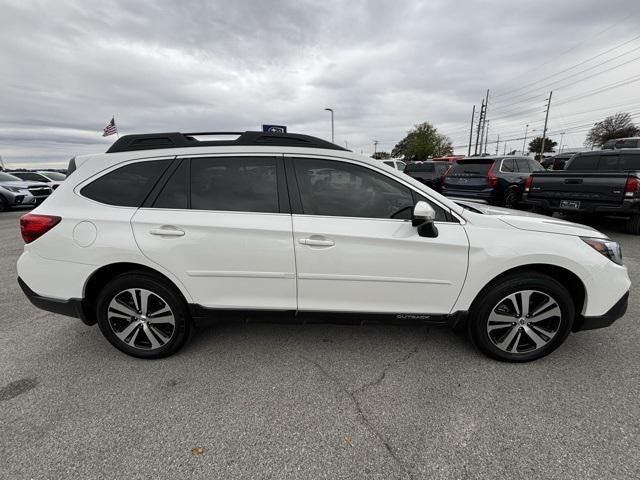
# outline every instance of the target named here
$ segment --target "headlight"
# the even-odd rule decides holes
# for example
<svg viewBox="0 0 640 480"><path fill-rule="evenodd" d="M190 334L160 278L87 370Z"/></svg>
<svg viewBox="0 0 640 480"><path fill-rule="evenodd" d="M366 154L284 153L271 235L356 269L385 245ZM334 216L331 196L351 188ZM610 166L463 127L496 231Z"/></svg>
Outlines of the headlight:
<svg viewBox="0 0 640 480"><path fill-rule="evenodd" d="M19 187L15 187L7 186L3 188L5 188L10 191L16 193L23 193L23 189L24 191L25 189Z"/></svg>
<svg viewBox="0 0 640 480"><path fill-rule="evenodd" d="M617 242L609 240L595 238L585 237L580 237L582 240L594 249L615 263L619 265L623 264L621 248Z"/></svg>

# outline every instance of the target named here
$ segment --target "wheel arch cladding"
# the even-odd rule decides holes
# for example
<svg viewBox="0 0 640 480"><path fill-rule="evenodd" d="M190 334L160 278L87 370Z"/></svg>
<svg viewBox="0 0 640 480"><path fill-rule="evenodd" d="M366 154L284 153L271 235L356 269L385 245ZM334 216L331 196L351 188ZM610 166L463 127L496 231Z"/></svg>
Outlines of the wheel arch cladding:
<svg viewBox="0 0 640 480"><path fill-rule="evenodd" d="M556 280L564 286L569 292L574 302L576 317L574 323L574 331L578 327L581 321L586 298L586 290L584 285L578 276L566 268L548 264L529 264L512 268L501 273L489 281L485 287L476 295L469 310L472 311L480 299L483 298L487 291L506 277L518 274L537 273L546 275Z"/></svg>
<svg viewBox="0 0 640 480"><path fill-rule="evenodd" d="M83 308L85 312L91 312L90 318L93 320L92 324L96 323L95 313L96 305L96 300L101 288L112 279L120 275L127 273L140 273L152 276L165 282L168 286L172 287L187 305L189 303L180 289L170 278L158 271L150 267L134 263L122 262L103 266L96 270L89 278L85 285L83 303Z"/></svg>

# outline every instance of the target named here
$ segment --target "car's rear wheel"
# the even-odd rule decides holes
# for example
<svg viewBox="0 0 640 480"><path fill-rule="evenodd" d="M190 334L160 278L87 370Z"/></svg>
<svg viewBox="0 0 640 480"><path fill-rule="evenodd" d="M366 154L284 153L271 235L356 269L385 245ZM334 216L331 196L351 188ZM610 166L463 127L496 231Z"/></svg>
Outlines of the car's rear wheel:
<svg viewBox="0 0 640 480"><path fill-rule="evenodd" d="M633 214L626 222L626 232L635 235L639 235L640 233L640 214Z"/></svg>
<svg viewBox="0 0 640 480"><path fill-rule="evenodd" d="M513 362L523 362L535 360L550 353L563 343L570 332L574 321L575 309L572 297L565 287L547 275L532 272L529 274L523 273L504 278L486 288L472 308L469 326L471 335L474 342L482 352L498 360Z"/></svg>
<svg viewBox="0 0 640 480"><path fill-rule="evenodd" d="M505 192L504 199L504 207L514 209L517 207L519 200L519 196L518 192L515 188L511 188Z"/></svg>
<svg viewBox="0 0 640 480"><path fill-rule="evenodd" d="M98 324L104 336L118 349L130 355L142 358L159 358L168 356L179 350L189 336L191 323L185 301L175 289L164 280L145 273L122 274L109 282L98 296L97 307Z"/></svg>

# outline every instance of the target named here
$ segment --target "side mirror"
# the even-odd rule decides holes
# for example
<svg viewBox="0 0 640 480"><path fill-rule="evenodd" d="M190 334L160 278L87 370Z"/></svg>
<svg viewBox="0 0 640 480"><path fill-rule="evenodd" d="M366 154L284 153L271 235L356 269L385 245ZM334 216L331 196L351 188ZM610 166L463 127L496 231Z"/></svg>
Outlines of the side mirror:
<svg viewBox="0 0 640 480"><path fill-rule="evenodd" d="M418 227L418 232L420 236L427 237L438 237L438 231L434 223L436 216L436 212L430 204L424 201L418 201L414 207L412 217L412 224L414 227Z"/></svg>

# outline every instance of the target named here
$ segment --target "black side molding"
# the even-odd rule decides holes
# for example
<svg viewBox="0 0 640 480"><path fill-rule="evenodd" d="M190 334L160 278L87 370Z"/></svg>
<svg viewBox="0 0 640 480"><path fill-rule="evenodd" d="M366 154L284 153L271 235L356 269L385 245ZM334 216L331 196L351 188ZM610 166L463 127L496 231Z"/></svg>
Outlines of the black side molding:
<svg viewBox="0 0 640 480"><path fill-rule="evenodd" d="M583 317L579 317L576 325L574 325L573 331L578 331L595 329L607 327L614 323L618 319L622 317L626 312L628 304L629 292L627 291L617 303L608 311L603 316Z"/></svg>
<svg viewBox="0 0 640 480"><path fill-rule="evenodd" d="M95 319L88 318L85 314L81 299L60 300L42 296L34 292L22 279L18 277L17 281L22 290L31 303L36 307L40 309L61 315L78 318L87 325L92 325L96 323Z"/></svg>

